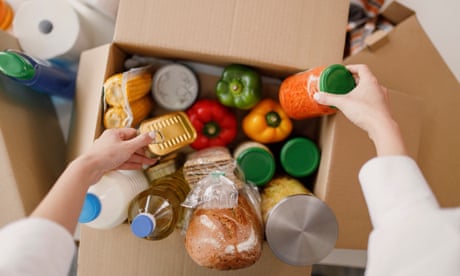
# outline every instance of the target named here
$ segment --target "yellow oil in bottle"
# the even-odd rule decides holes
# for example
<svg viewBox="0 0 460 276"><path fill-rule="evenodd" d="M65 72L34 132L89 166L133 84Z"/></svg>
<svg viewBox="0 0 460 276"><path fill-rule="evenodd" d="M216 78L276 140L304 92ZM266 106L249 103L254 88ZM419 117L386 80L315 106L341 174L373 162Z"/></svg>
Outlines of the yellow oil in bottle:
<svg viewBox="0 0 460 276"><path fill-rule="evenodd" d="M163 239L173 232L181 219L183 211L182 203L190 190L190 188L184 178L182 168L174 173L157 179L152 182L150 188L137 195L132 201L128 210L128 220L132 232L135 236L149 240L158 240Z"/></svg>

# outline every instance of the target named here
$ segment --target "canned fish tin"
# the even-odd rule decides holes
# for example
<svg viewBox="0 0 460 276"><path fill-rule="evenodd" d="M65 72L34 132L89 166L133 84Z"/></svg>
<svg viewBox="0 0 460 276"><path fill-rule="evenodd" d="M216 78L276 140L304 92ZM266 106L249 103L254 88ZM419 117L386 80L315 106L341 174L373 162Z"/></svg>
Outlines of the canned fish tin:
<svg viewBox="0 0 460 276"><path fill-rule="evenodd" d="M321 66L313 68L309 70L292 75L285 79L282 83L279 90L279 98L280 104L289 117L293 119L304 119L324 115L336 113L336 108L319 104L313 99L313 95L319 91L337 94L345 94L351 91L355 86L355 82L351 73L347 70L345 66L338 64L327 66Z"/></svg>
<svg viewBox="0 0 460 276"><path fill-rule="evenodd" d="M160 141L157 141L148 145L148 149L153 155L162 156L177 150L190 144L196 139L197 135L196 131L193 127L186 114L181 111L170 113L147 120L143 121L139 127L139 132L144 133L154 131L160 136Z"/></svg>
<svg viewBox="0 0 460 276"><path fill-rule="evenodd" d="M184 110L191 106L198 96L199 86L198 79L192 70L186 66L178 63L165 65L158 69L154 75L153 79L152 92L153 97L158 104L164 108L170 110Z"/></svg>

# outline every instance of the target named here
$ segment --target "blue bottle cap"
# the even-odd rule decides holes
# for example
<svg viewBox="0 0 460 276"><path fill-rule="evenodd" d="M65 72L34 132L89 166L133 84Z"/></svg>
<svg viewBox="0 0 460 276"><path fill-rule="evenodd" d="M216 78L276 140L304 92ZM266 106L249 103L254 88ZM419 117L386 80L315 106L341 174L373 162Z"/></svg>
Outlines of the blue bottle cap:
<svg viewBox="0 0 460 276"><path fill-rule="evenodd" d="M140 238L144 238L150 235L154 230L156 226L156 222L155 218L151 215L147 213L141 213L136 216L131 223L131 230L135 236L139 237Z"/></svg>
<svg viewBox="0 0 460 276"><path fill-rule="evenodd" d="M95 195L91 193L87 193L84 202L81 213L80 212L79 222L82 223L88 223L94 220L99 216L101 209L101 203L98 197Z"/></svg>

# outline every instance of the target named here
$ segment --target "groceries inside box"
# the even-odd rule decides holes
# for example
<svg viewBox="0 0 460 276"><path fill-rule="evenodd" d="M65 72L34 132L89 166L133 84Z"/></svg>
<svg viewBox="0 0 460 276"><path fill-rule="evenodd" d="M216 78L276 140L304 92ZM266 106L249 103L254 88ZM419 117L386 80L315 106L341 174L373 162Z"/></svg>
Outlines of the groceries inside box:
<svg viewBox="0 0 460 276"><path fill-rule="evenodd" d="M159 243L175 231L180 232L186 251L194 262L203 267L220 270L239 269L253 265L261 257L264 240L278 258L289 265L306 266L320 262L334 247L339 232L334 212L326 204L312 193L321 157L321 149L318 143L319 117L337 112L336 108L317 104L311 96L318 91L345 94L355 87L354 76L341 64L322 66L291 75L283 79L265 75L255 67L242 64L219 66L183 60L163 59L135 54L126 56L122 69L110 75L102 84L101 111L101 130L128 127L137 128L139 134L149 133L154 139L144 153L159 160L156 164L141 171L118 171L109 173L89 189L79 222L94 229L112 229L124 223L128 225L134 237Z"/></svg>

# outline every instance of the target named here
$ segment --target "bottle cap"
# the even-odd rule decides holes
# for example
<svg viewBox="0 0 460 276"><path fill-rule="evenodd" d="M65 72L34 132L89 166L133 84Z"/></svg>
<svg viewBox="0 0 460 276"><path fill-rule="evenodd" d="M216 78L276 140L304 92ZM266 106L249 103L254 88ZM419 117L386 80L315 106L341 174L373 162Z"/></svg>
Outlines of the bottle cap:
<svg viewBox="0 0 460 276"><path fill-rule="evenodd" d="M243 172L246 180L251 183L253 183L258 186L262 186L271 180L275 172L275 161L271 153L264 149L260 148L253 147L247 149L238 155L236 159L237 163Z"/></svg>
<svg viewBox="0 0 460 276"><path fill-rule="evenodd" d="M352 75L346 68L346 67L340 64L335 64L325 68L321 74L319 82L319 87L320 91L332 93L337 94L345 94L351 91L355 86L355 81Z"/></svg>
<svg viewBox="0 0 460 276"><path fill-rule="evenodd" d="M80 214L79 221L81 223L88 223L94 220L99 216L101 209L101 203L98 197L95 195L91 193L87 193L85 197L84 203Z"/></svg>
<svg viewBox="0 0 460 276"><path fill-rule="evenodd" d="M139 237L140 238L144 238L150 235L154 230L156 226L156 221L154 217L150 214L146 213L140 213L135 217L131 223L131 230L135 236Z"/></svg>
<svg viewBox="0 0 460 276"><path fill-rule="evenodd" d="M310 140L306 138L301 137L297 137L290 140L284 144L281 150L280 156L281 164L285 171L292 176L297 177L304 177L309 175L313 173L317 168L319 164L320 156L319 150L317 146Z"/></svg>
<svg viewBox="0 0 460 276"><path fill-rule="evenodd" d="M8 76L24 80L30 79L35 75L35 71L32 65L25 59L19 55L13 52L7 51L2 51L0 54L0 72Z"/></svg>
<svg viewBox="0 0 460 276"><path fill-rule="evenodd" d="M267 242L272 251L279 259L288 264L298 266L304 266L316 264L326 257L334 247L338 236L338 226L336 218L332 210L321 200L314 196L301 194L289 196L277 203L271 210L268 215L265 230Z"/></svg>
<svg viewBox="0 0 460 276"><path fill-rule="evenodd" d="M198 96L198 80L193 71L186 66L178 63L165 65L157 70L153 78L152 93L153 97L158 104L169 110L184 110L191 106Z"/></svg>

